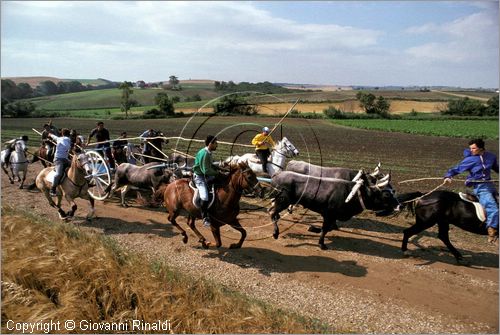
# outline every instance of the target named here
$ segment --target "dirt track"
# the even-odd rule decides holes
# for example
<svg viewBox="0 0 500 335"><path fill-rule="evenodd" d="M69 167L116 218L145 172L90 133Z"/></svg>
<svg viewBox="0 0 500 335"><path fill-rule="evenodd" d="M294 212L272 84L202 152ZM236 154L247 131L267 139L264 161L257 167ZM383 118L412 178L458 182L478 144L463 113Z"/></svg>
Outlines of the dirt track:
<svg viewBox="0 0 500 335"><path fill-rule="evenodd" d="M219 250L201 248L193 234L188 231L190 239L186 245L182 244L180 236L167 222L163 208L154 209L141 207L131 201L132 208L120 208L116 197L106 202L97 202L97 214L100 218L89 224L83 221L88 205L81 200L74 224L80 224L82 228L111 236L126 248L142 253L151 259L160 259L173 266L197 276L203 276L242 291L249 295L321 320L330 324L341 332L352 331L360 333L499 333L498 302L498 249L486 243L486 236L477 236L452 227L450 234L451 241L467 258L470 266L458 266L439 240L435 229L424 232L410 243L410 257L403 258L400 251L402 230L412 222L403 216L380 219L367 212L352 220L339 223L341 231L329 233L325 241L330 250L322 252L317 245L318 235L308 232L305 223L320 224L318 215L300 210L281 219L281 234L278 240L269 239L272 231L265 209L255 204L242 204L241 222L248 232L248 237L241 250L227 250L228 245L239 236L229 227L222 227L223 247ZM49 207L40 193L20 190L8 184L6 177L2 174L2 203L32 210L47 218L58 220L55 210ZM427 155L431 140L420 144L408 155ZM445 138L433 143L436 150L448 144ZM39 165L30 166L30 180L34 177ZM210 241L214 239L206 228L200 230ZM417 137L402 135L410 144ZM392 139L397 142L401 143L402 139ZM377 139L384 141L384 136Z"/></svg>
<svg viewBox="0 0 500 335"><path fill-rule="evenodd" d="M249 236L241 250L226 250L232 238L239 237L229 228L223 229L223 248L219 250L202 250L191 233L188 245L183 245L179 236L166 221L163 209L140 208L134 204L132 208L122 209L115 199L96 205L99 218L89 225L82 220L88 205L80 201L79 217L73 222L82 224L82 229L96 231L113 237L125 247L197 275L205 276L270 302L318 317L341 329L350 329L357 332L440 333L454 332L467 333L498 333L498 250L485 243L485 236L475 236L453 229L451 234L454 245L468 256L470 267L455 265L454 259L444 250L434 231L426 232L411 244L412 258L402 258L399 249L402 229L407 225L404 218L381 220L368 215L340 224L341 231L330 234L327 243L332 250L322 252L317 246L317 236L307 232L303 224L293 224L294 220L320 223L315 215L304 219L299 212L282 220L282 236L276 241L269 238L271 231L271 227L248 228ZM26 207L56 221L56 212L46 204L40 193L14 189L2 176L2 203ZM269 221L265 212L253 210L241 215L244 228L265 224ZM203 229L203 234L212 239L208 231Z"/></svg>

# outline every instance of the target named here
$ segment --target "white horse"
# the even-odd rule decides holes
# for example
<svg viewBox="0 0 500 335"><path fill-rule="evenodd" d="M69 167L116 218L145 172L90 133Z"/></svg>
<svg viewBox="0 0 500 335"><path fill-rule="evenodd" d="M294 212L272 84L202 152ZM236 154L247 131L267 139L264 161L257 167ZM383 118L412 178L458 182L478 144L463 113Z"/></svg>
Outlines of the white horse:
<svg viewBox="0 0 500 335"><path fill-rule="evenodd" d="M86 218L89 222L93 218L95 213L94 200L88 193L89 185L85 176L92 173L91 163L88 157L84 152L73 156L70 167L66 170L66 174L61 180L57 190L57 205L53 200L48 193L51 188L54 180L55 168L51 167L44 168L38 175L36 179L36 186L45 196L51 206L57 208L60 218L65 220L73 216L77 208L74 198L80 198L89 200L91 209ZM71 210L65 213L61 207L61 201L63 196L71 206Z"/></svg>
<svg viewBox="0 0 500 335"><path fill-rule="evenodd" d="M271 157L267 164L267 169L268 173L271 177L280 172L285 168L285 162L286 158L290 158L298 155L299 153L298 149L285 137L283 137L282 140L278 141L271 153ZM262 164L256 154L249 153L241 156L231 156L224 161L230 163L236 164L241 162L245 162L251 168L254 173L259 174L263 174Z"/></svg>
<svg viewBox="0 0 500 335"><path fill-rule="evenodd" d="M5 161L7 149L2 150L0 156L1 166L4 171L8 176L11 184L14 184L15 177L17 177L18 181L21 182L19 188L22 189L27 175L28 164L29 162L26 156L27 146L23 140L16 140L14 146L14 150L11 154L8 162ZM12 174L12 178L8 171L6 167L9 167ZM20 175L21 171L23 176L21 180Z"/></svg>

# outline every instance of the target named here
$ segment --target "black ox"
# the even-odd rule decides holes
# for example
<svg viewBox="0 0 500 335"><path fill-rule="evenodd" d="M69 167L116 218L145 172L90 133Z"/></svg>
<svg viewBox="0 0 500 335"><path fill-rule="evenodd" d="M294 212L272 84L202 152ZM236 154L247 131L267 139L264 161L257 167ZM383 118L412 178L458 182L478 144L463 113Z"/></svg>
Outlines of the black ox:
<svg viewBox="0 0 500 335"><path fill-rule="evenodd" d="M272 185L280 191L275 198L269 212L274 225L273 238L278 238L279 232L278 221L280 217L279 213L292 204L298 204L322 215L323 221L319 243L320 249L326 249L324 242L325 235L332 230L337 220L346 221L366 209L392 211L398 204L391 190L382 189L388 184L389 180L375 186L367 186L361 179L356 182L331 178L321 178L309 176L289 171L284 171L272 178Z"/></svg>
<svg viewBox="0 0 500 335"><path fill-rule="evenodd" d="M449 225L452 224L462 229L476 234L487 235L486 223L479 220L473 204L464 200L456 193L444 190L439 190L424 196L413 203L412 210L416 218L416 223L403 231L403 240L401 248L404 254L407 250L407 246L409 238L437 224L438 224L438 238L446 245L448 249L454 256L457 262L463 260L461 253L452 245L449 239Z"/></svg>

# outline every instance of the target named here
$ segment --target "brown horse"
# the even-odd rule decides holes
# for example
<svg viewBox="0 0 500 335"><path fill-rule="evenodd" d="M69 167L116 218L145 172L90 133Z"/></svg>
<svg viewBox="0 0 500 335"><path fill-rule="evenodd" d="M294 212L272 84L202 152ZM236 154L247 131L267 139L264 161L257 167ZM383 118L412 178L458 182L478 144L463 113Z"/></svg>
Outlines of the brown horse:
<svg viewBox="0 0 500 335"><path fill-rule="evenodd" d="M41 144L39 148L33 153L33 157L30 163L34 163L38 161L40 161L44 168L48 166L53 164L54 159L55 147L53 150L52 149L50 155L46 144Z"/></svg>
<svg viewBox="0 0 500 335"><path fill-rule="evenodd" d="M212 233L215 239L217 248L221 247L220 227L226 224L228 224L241 233L241 237L238 243L231 244L229 248L240 248L246 237L246 232L237 219L239 212L239 202L243 191L254 191L260 193L261 188L254 172L250 169L246 163L242 163L230 167L229 175L221 182L221 187L217 188L216 192L216 198L213 205L209 210L211 221L211 227ZM187 244L188 238L186 231L179 226L175 220L179 215L188 216L188 225L199 238L199 241L204 248L208 248L210 244L199 231L195 228L195 220L201 217L201 211L193 203L193 198L194 192L189 185L189 179L178 179L167 186L164 192L164 204L169 214L168 219L170 223L180 230L183 237L183 242Z"/></svg>
<svg viewBox="0 0 500 335"><path fill-rule="evenodd" d="M95 212L94 203L94 199L89 196L88 190L89 186L85 176L92 173L89 158L85 153L74 155L70 167L66 170L66 175L62 178L57 190L57 205L49 195L49 191L52 186L54 170L54 167L46 167L37 175L36 182L37 187L45 196L51 206L57 208L61 219L67 219L73 216L77 208L74 198L80 198L89 200L91 207L91 209L86 218L87 220L91 220ZM64 212L61 207L61 201L63 196L71 206L71 210L67 212Z"/></svg>

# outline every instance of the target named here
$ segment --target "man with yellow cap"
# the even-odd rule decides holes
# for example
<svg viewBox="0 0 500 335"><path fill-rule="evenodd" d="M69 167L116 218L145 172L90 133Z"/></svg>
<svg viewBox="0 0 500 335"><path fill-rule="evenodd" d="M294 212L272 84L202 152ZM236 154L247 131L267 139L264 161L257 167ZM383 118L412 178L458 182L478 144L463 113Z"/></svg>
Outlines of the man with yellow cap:
<svg viewBox="0 0 500 335"><path fill-rule="evenodd" d="M255 150L256 154L259 158L262 164L263 172L268 174L267 167L268 158L271 153L271 149L276 145L270 134L270 130L268 127L264 127L261 133L257 134L252 140L252 145L256 146Z"/></svg>

